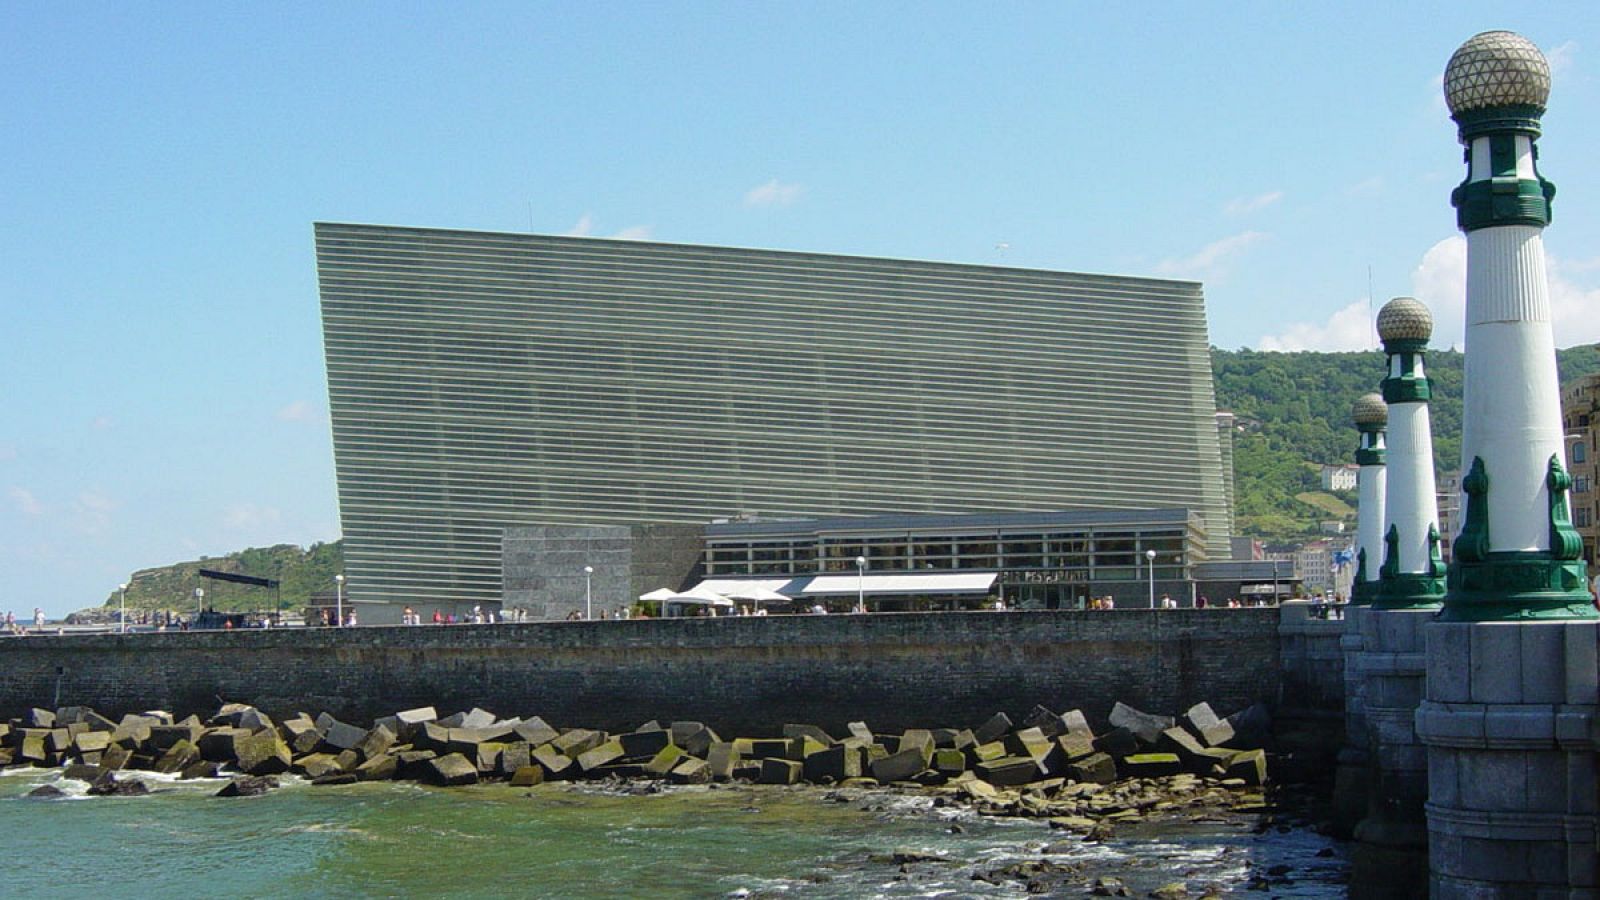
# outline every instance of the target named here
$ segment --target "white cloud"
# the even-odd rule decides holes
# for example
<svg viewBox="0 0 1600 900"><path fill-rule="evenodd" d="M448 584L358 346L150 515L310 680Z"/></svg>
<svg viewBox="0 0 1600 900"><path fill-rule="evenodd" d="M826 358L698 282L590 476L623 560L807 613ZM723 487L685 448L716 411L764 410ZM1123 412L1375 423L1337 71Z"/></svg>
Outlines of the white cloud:
<svg viewBox="0 0 1600 900"><path fill-rule="evenodd" d="M1434 317L1434 330L1430 345L1437 348L1461 347L1463 342L1465 311L1466 263L1466 241L1463 236L1454 235L1438 242L1427 250L1411 275L1412 295L1428 306Z"/></svg>
<svg viewBox="0 0 1600 900"><path fill-rule="evenodd" d="M1241 215L1258 211L1281 201L1284 196L1284 191L1277 190L1255 196L1235 198L1225 205L1223 210L1226 215Z"/></svg>
<svg viewBox="0 0 1600 900"><path fill-rule="evenodd" d="M275 415L278 420L289 422L304 422L315 419L316 410L309 402L297 400L286 405L278 410Z"/></svg>
<svg viewBox="0 0 1600 900"><path fill-rule="evenodd" d="M652 236L653 230L653 226L647 225L636 225L622 229L612 236L614 239L631 240L648 240Z"/></svg>
<svg viewBox="0 0 1600 900"><path fill-rule="evenodd" d="M563 233L568 236L589 236L592 232L594 221L592 215L588 213L584 213L571 228Z"/></svg>
<svg viewBox="0 0 1600 900"><path fill-rule="evenodd" d="M251 503L234 505L223 512L223 523L228 529L239 531L270 525L276 525L282 521L281 511L273 507L264 507Z"/></svg>
<svg viewBox="0 0 1600 900"><path fill-rule="evenodd" d="M72 506L77 528L85 534L92 535L101 533L110 525L112 513L118 505L110 497L95 491L86 491L79 494Z"/></svg>
<svg viewBox="0 0 1600 900"><path fill-rule="evenodd" d="M1345 187L1342 192L1347 196L1374 196L1381 192L1384 186L1384 178L1380 175L1374 175Z"/></svg>
<svg viewBox="0 0 1600 900"><path fill-rule="evenodd" d="M110 429L114 424L114 420L108 416L102 415L94 418L90 423L92 428L97 431L105 431Z"/></svg>
<svg viewBox="0 0 1600 900"><path fill-rule="evenodd" d="M1600 287L1585 287L1570 280L1565 276L1572 269L1555 257L1549 257L1548 262L1549 287L1553 328L1557 347L1565 347L1600 342L1600 318L1593 313L1600 307ZM1576 271L1585 271L1582 266Z"/></svg>
<svg viewBox="0 0 1600 900"><path fill-rule="evenodd" d="M14 486L9 489L9 494L17 510L25 515L34 516L40 515L43 511L43 506L31 491L21 487Z"/></svg>
<svg viewBox="0 0 1600 900"><path fill-rule="evenodd" d="M1322 351L1326 352L1369 349L1374 345L1373 322L1367 299L1360 299L1336 311L1321 323L1294 323L1277 335L1267 335L1260 338L1257 348L1268 351Z"/></svg>
<svg viewBox="0 0 1600 900"><path fill-rule="evenodd" d="M1574 58L1578 48L1577 41L1568 40L1545 53L1552 75L1559 75L1570 70L1574 62Z"/></svg>
<svg viewBox="0 0 1600 900"><path fill-rule="evenodd" d="M1247 231L1224 238L1207 245L1197 252L1187 257L1167 259L1157 264L1157 270L1165 274L1204 279L1216 279L1226 271L1226 262L1269 236L1265 232Z"/></svg>
<svg viewBox="0 0 1600 900"><path fill-rule="evenodd" d="M782 207L791 205L800 198L804 190L802 185L795 183L783 183L776 178L746 191L743 199L744 205L750 207Z"/></svg>
<svg viewBox="0 0 1600 900"><path fill-rule="evenodd" d="M1428 250L1412 274L1413 294L1433 310L1435 321L1433 347L1463 346L1467 263L1467 242L1463 236L1453 236L1440 241ZM1600 287L1585 285L1574 279L1574 275L1592 271L1591 260L1569 264L1552 255L1547 255L1548 288L1553 332L1558 347L1600 342L1600 320L1592 312L1600 306Z"/></svg>

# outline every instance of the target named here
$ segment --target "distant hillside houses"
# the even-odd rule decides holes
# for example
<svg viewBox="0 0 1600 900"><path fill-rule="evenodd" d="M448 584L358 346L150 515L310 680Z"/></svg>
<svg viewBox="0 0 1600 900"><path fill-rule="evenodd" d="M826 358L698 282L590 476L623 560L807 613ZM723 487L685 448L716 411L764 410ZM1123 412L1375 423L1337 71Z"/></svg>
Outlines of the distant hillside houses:
<svg viewBox="0 0 1600 900"><path fill-rule="evenodd" d="M1330 465L1325 463L1321 468L1321 485L1324 490L1343 491L1354 491L1357 487L1358 466L1349 464Z"/></svg>

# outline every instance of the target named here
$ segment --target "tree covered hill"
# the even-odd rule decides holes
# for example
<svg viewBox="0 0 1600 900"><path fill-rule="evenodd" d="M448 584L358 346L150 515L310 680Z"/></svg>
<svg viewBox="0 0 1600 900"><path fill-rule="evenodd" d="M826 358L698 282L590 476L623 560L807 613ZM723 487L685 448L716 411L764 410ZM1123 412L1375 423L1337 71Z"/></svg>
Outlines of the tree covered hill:
<svg viewBox="0 0 1600 900"><path fill-rule="evenodd" d="M209 557L134 572L128 584L127 603L130 609L162 609L186 611L195 609L195 588L205 589L205 606L228 611L262 611L274 609L280 601L286 609L301 608L313 594L334 591L334 576L343 570L342 541L316 543L305 549L292 544L242 550L222 557ZM201 569L273 579L282 582L277 594L269 589L200 578ZM118 592L112 591L104 606L114 608L119 604Z"/></svg>
<svg viewBox="0 0 1600 900"><path fill-rule="evenodd" d="M1384 372L1384 355L1378 351L1325 353L1315 352L1282 353L1212 349L1217 406L1235 412L1240 430L1235 435L1235 509L1238 533L1270 538L1289 538L1315 532L1319 521L1331 519L1321 486L1318 464L1353 462L1358 437L1350 420L1351 406L1361 394L1377 391ZM1451 472L1460 467L1463 355L1455 351L1429 352L1426 369L1435 389L1430 411L1434 434L1436 471ZM1600 344L1558 351L1559 374L1562 382L1600 371ZM1336 498L1353 505L1354 496L1342 495Z"/></svg>

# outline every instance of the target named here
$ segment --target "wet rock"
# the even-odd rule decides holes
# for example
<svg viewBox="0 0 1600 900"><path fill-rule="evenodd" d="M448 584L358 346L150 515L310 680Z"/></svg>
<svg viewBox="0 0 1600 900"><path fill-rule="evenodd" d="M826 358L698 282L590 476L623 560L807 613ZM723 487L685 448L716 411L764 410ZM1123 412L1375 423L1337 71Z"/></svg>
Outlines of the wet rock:
<svg viewBox="0 0 1600 900"><path fill-rule="evenodd" d="M151 750L157 753L165 753L180 742L196 745L205 730L197 723L192 725L185 724L173 725L158 725L150 726L148 739L144 744Z"/></svg>
<svg viewBox="0 0 1600 900"><path fill-rule="evenodd" d="M1050 819L1049 824L1052 829L1059 829L1071 831L1075 833L1086 833L1092 830L1098 823L1093 819L1080 816L1058 816Z"/></svg>
<svg viewBox="0 0 1600 900"><path fill-rule="evenodd" d="M998 787L1010 787L1024 785L1044 778L1046 774L1037 760L1029 756L1010 756L979 763L974 767L974 772L985 781Z"/></svg>
<svg viewBox="0 0 1600 900"><path fill-rule="evenodd" d="M95 765L72 764L63 768L61 772L61 778L92 783L107 773L102 767Z"/></svg>
<svg viewBox="0 0 1600 900"><path fill-rule="evenodd" d="M108 772L89 786L88 793L95 796L139 796L149 794L151 789L144 781L137 779L120 779L113 773Z"/></svg>
<svg viewBox="0 0 1600 900"><path fill-rule="evenodd" d="M1176 753L1143 753L1132 755L1123 759L1119 766L1119 770L1126 778L1150 778L1175 775L1184 771L1184 765Z"/></svg>
<svg viewBox="0 0 1600 900"><path fill-rule="evenodd" d="M152 766L153 770L161 773L170 774L178 773L184 768L200 759L199 749L188 740L180 740L167 749Z"/></svg>
<svg viewBox="0 0 1600 900"><path fill-rule="evenodd" d="M292 764L293 769L314 780L328 775L340 773L345 771L334 755L326 753L313 753L295 760Z"/></svg>
<svg viewBox="0 0 1600 900"><path fill-rule="evenodd" d="M1184 882L1173 882L1156 889L1148 895L1155 900L1185 900L1191 895L1187 886Z"/></svg>
<svg viewBox="0 0 1600 900"><path fill-rule="evenodd" d="M293 761L290 749L274 731L262 731L234 741L234 745L237 756L237 768L248 775L261 776L280 774L289 770Z"/></svg>
<svg viewBox="0 0 1600 900"><path fill-rule="evenodd" d="M347 772L338 772L311 779L310 784L317 786L327 786L351 784L358 782L359 778L355 773Z"/></svg>
<svg viewBox="0 0 1600 900"><path fill-rule="evenodd" d="M32 799L62 799L69 796L66 792L55 786L50 784L45 784L39 786L28 792L25 796Z"/></svg>
<svg viewBox="0 0 1600 900"><path fill-rule="evenodd" d="M326 748L331 748L334 753L357 748L367 737L368 731L330 717L326 720L318 723L322 731L323 743Z"/></svg>
<svg viewBox="0 0 1600 900"><path fill-rule="evenodd" d="M200 760L189 765L182 769L179 774L180 780L192 780L218 777L220 773L220 765L215 762Z"/></svg>
<svg viewBox="0 0 1600 900"><path fill-rule="evenodd" d="M262 795L278 787L277 779L269 776L241 776L233 779L214 796L221 797L246 797Z"/></svg>
<svg viewBox="0 0 1600 900"><path fill-rule="evenodd" d="M1091 896L1132 897L1132 891L1116 877L1100 877L1095 879L1090 890Z"/></svg>

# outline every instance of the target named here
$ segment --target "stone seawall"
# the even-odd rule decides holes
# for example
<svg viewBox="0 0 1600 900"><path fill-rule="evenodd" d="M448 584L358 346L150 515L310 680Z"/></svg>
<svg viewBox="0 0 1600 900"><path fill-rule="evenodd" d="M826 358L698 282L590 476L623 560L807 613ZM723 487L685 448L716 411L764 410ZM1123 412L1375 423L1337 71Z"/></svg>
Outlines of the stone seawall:
<svg viewBox="0 0 1600 900"><path fill-rule="evenodd" d="M0 640L0 719L19 715L31 706L87 705L111 716L161 707L179 713L211 711L222 701L251 703L278 717L309 707L361 722L406 707L432 705L447 710L479 706L508 715L539 715L552 722L627 731L645 720L700 720L731 731L760 732L798 721L841 730L848 720L865 719L877 730L978 723L999 710L1018 717L1039 703L1054 709L1079 708L1102 724L1116 700L1156 712L1179 712L1202 700L1227 713L1256 701L1296 704L1284 696L1278 609L929 613L405 627L30 637Z"/></svg>

